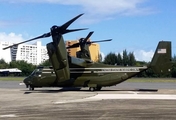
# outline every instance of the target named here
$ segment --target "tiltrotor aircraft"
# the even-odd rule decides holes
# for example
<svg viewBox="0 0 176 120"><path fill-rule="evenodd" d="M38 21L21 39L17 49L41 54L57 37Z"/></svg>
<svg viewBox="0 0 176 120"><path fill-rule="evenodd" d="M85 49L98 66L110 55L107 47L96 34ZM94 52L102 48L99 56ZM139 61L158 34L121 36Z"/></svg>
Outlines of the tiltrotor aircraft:
<svg viewBox="0 0 176 120"><path fill-rule="evenodd" d="M80 42L66 48L63 37L62 35L66 33L82 30L86 29L75 29L71 30L67 29L70 24L84 14L80 14L72 19L61 26L52 26L49 32L42 35L26 41L4 48L5 49L13 47L23 43L42 38L50 37L51 35L53 41L47 44L47 48L49 57L52 67L44 67L40 66L36 69L26 78L24 80L26 87L29 87L29 90L33 90L38 87L89 87L89 91L101 90L102 87L111 86L115 85L124 81L134 76L143 71L148 70L146 69L151 68L158 73L162 73L169 72L171 68L171 41L161 41L159 42L154 55L151 62L148 66L136 67L131 67L108 65L91 61L89 52L88 45L93 43L87 40L93 32L90 32L87 37L79 40ZM67 54L67 48L73 48L76 47L80 47L81 49L78 54L78 57L72 57ZM109 41L111 40L106 40Z"/></svg>

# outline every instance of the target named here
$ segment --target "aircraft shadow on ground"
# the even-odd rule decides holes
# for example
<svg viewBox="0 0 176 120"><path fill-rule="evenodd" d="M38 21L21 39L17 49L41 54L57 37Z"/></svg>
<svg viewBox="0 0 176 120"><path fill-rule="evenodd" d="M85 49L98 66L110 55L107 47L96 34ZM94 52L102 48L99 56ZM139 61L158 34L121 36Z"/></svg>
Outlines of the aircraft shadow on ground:
<svg viewBox="0 0 176 120"><path fill-rule="evenodd" d="M25 91L24 94L37 93L56 93L63 92L76 91L84 91L79 89L82 89L80 88L64 88L51 90L45 89L37 89L37 87L34 91L24 90Z"/></svg>
<svg viewBox="0 0 176 120"><path fill-rule="evenodd" d="M72 91L87 92L92 92L87 89L86 91L85 89L83 90L80 88L61 88L63 89L58 89L50 90L46 89L45 91L45 89L41 89L37 90L37 89L33 91L25 90L24 94L39 93L53 93L68 92ZM103 90L103 89L100 91L93 91L96 92L101 92L112 91L116 92L115 91L119 92L117 91L121 92L126 91L141 92L156 92L159 90L157 89L113 89L105 90L107 89Z"/></svg>

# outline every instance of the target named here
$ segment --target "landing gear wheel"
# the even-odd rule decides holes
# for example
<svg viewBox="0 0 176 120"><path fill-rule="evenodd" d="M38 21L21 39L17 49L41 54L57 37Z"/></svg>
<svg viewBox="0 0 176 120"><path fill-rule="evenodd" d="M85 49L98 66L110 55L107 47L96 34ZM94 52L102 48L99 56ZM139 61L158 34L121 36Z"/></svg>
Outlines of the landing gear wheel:
<svg viewBox="0 0 176 120"><path fill-rule="evenodd" d="M95 87L91 87L90 86L89 91L93 91L91 92L95 91Z"/></svg>
<svg viewBox="0 0 176 120"><path fill-rule="evenodd" d="M102 87L96 87L96 90L99 91L100 91Z"/></svg>
<svg viewBox="0 0 176 120"><path fill-rule="evenodd" d="M29 88L30 91L33 91L34 89L34 87L30 85Z"/></svg>

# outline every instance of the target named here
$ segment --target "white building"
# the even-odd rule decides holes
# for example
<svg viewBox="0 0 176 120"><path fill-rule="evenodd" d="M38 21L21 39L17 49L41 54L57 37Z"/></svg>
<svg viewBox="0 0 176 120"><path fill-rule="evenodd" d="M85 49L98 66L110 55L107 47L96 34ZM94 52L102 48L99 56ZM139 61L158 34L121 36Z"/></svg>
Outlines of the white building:
<svg viewBox="0 0 176 120"><path fill-rule="evenodd" d="M19 60L23 60L28 62L29 63L33 63L31 64L37 65L48 59L49 59L47 52L46 46L42 46L40 41L38 41L34 44L21 44L17 46L15 46L9 49L3 50L1 49L3 48L13 44L12 42L4 42L0 41L0 59L2 58L7 62Z"/></svg>
<svg viewBox="0 0 176 120"><path fill-rule="evenodd" d="M13 44L10 42L0 41L0 59L2 59L2 58L7 62L9 63L11 60L11 54L10 51L11 53L10 49L3 50L4 47L7 47Z"/></svg>

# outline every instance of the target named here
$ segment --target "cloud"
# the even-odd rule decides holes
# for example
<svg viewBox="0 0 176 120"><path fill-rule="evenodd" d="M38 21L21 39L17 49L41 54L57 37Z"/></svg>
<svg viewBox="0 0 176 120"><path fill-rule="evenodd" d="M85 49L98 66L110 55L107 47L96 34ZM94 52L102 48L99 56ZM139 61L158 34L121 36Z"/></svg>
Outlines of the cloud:
<svg viewBox="0 0 176 120"><path fill-rule="evenodd" d="M23 35L25 34L21 35L23 34L16 34L12 32L8 34L4 32L0 32L0 41L4 41L12 43L18 43L23 41L27 41L26 40L24 37L24 36L28 38L28 39L35 38L33 36L29 36L28 34ZM27 44L34 44L37 42L35 41L29 41L31 42L27 42ZM36 40L39 41L40 41L40 39Z"/></svg>
<svg viewBox="0 0 176 120"><path fill-rule="evenodd" d="M134 51L134 53L136 60L148 62L151 61L152 58L154 54L154 51L150 50L150 51L141 50L138 50Z"/></svg>
<svg viewBox="0 0 176 120"><path fill-rule="evenodd" d="M15 43L19 42L24 41L23 36L22 38L22 34L18 34L12 33L7 34L3 32L1 33L0 34L0 41L10 41Z"/></svg>
<svg viewBox="0 0 176 120"><path fill-rule="evenodd" d="M103 52L100 52L102 59L102 61L104 61L105 55Z"/></svg>
<svg viewBox="0 0 176 120"><path fill-rule="evenodd" d="M11 33L7 34L3 32L1 33L0 34L0 42L5 41L3 42L7 42L8 45L11 45L11 43L15 43L23 41L25 39L23 39L21 34L19 34ZM0 46L0 51L1 55L0 53L0 59L3 58L6 62L10 62L11 61L10 50L11 49L2 50L3 47L5 47L5 46L1 46L1 43Z"/></svg>
<svg viewBox="0 0 176 120"><path fill-rule="evenodd" d="M84 22L87 23L97 22L101 20L115 19L113 18L118 15L123 16L140 15L144 15L148 14L153 13L153 9L147 6L144 7L145 3L149 0L17 0L8 0L11 3L27 2L30 3L45 3L54 4L69 5L76 6L78 10L80 8L81 8L80 12L82 12L86 13L86 17L84 17ZM7 2L7 0L5 1Z"/></svg>

